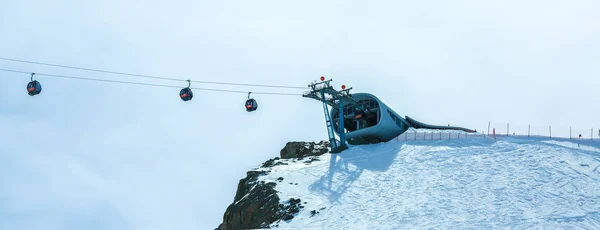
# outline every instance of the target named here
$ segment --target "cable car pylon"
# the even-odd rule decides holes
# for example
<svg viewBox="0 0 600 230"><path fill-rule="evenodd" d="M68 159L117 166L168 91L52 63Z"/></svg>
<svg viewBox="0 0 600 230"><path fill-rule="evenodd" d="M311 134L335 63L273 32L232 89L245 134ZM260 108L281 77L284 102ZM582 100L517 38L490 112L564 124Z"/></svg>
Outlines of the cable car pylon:
<svg viewBox="0 0 600 230"><path fill-rule="evenodd" d="M349 92L351 88L346 89L344 84L341 91L336 91L331 85L332 79L325 80L325 77L321 76L321 82L316 82L307 86L311 88L311 91L301 96L310 98L323 102L323 107L331 150L330 153L339 153L348 148L346 144L344 126L343 109L344 101L359 107L359 103L351 97ZM328 106L330 106L334 109L337 109L340 117L338 120L339 124L339 141L336 141L332 118L329 112Z"/></svg>

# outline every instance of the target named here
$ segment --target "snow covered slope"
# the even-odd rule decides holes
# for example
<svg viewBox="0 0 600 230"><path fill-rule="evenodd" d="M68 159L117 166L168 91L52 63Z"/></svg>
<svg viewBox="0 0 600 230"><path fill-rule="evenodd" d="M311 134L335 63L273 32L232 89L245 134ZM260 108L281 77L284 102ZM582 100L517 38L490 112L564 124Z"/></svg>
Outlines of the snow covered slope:
<svg viewBox="0 0 600 230"><path fill-rule="evenodd" d="M270 173L258 179L277 183L276 189L282 201L292 198L301 198L304 207L292 220L276 223L271 227L298 229L420 229L425 228L448 229L464 228L487 229L493 228L542 229L557 228L580 229L600 229L600 158L599 141L587 141L579 146L575 141L541 138L505 137L497 141L481 138L467 139L415 141L393 141L386 143L362 146L355 146L337 155L325 154L309 164L302 160L278 160L289 164L272 167Z"/></svg>

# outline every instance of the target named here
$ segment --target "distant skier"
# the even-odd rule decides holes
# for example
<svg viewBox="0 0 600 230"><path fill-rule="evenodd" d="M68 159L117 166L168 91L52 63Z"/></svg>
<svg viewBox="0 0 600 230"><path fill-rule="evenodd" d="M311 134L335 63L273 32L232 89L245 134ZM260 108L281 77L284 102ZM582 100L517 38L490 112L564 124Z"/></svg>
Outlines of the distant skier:
<svg viewBox="0 0 600 230"><path fill-rule="evenodd" d="M582 136L580 133L578 137L581 138Z"/></svg>

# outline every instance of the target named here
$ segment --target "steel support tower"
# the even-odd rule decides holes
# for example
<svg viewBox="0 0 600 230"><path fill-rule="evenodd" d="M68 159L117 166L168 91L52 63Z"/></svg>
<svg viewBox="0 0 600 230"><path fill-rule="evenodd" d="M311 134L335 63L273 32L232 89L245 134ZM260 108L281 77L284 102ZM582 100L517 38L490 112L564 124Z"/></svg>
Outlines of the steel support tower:
<svg viewBox="0 0 600 230"><path fill-rule="evenodd" d="M340 91L336 91L331 85L332 79L326 81L324 77L321 77L321 82L318 82L308 85L311 91L302 95L304 97L310 98L323 102L323 107L331 150L330 153L339 153L348 148L345 141L344 120L343 108L344 102L357 106L360 106L358 102L352 98L349 92L352 88L346 89L344 85ZM334 130L331 114L329 112L328 106L330 106L334 109L338 110L339 118L339 142L336 140Z"/></svg>

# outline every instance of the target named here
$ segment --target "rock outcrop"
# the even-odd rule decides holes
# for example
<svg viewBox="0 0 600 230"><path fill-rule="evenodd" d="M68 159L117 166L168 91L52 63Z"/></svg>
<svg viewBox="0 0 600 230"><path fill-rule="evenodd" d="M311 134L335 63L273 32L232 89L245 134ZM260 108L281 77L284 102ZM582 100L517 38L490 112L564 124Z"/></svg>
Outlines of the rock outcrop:
<svg viewBox="0 0 600 230"><path fill-rule="evenodd" d="M282 159L286 159L297 158L301 159L308 156L318 156L328 152L328 148L329 142L322 141L318 143L310 142L288 142L284 148L280 151L280 155Z"/></svg>
<svg viewBox="0 0 600 230"><path fill-rule="evenodd" d="M262 183L257 180L259 176L267 171L249 171L246 178L240 180L234 201L227 209L224 216L223 222L218 229L226 230L233 229L251 229L268 227L269 224L277 220L275 218L278 208L280 200L274 189L275 183Z"/></svg>
<svg viewBox="0 0 600 230"><path fill-rule="evenodd" d="M248 171L247 176L239 181L235 197L233 203L228 206L223 217L223 222L218 226L218 230L248 229L269 228L271 224L292 219L303 207L299 198L291 198L285 202L281 202L277 194L275 182L267 182L258 180L259 176L269 173L268 168L279 165L288 165L279 159L303 158L309 156L318 156L328 152L328 142L322 141L318 143L310 142L289 142L280 152L281 158L277 157L269 160L262 164L259 170ZM281 182L284 179L280 178Z"/></svg>

